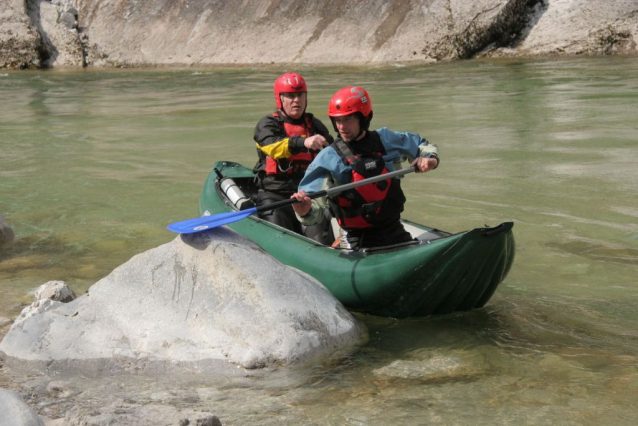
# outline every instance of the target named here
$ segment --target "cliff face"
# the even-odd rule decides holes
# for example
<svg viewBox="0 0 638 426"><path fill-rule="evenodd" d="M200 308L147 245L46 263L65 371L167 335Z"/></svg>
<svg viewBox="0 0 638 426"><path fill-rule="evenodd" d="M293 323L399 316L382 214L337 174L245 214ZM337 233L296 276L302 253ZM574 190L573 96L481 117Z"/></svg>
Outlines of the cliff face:
<svg viewBox="0 0 638 426"><path fill-rule="evenodd" d="M40 45L40 37L35 27L31 25L27 15L24 0L6 0L7 2L0 14L0 68L20 68L35 67L39 66L39 56L36 48Z"/></svg>
<svg viewBox="0 0 638 426"><path fill-rule="evenodd" d="M527 0L481 0L472 2L441 0L348 0L303 0L219 1L156 0L152 2L137 0L102 1L98 0L78 0L89 39L98 48L97 57L109 56L107 62L134 64L300 63L357 63L426 60L457 56L455 52L449 52L445 41L451 34L464 31L469 25L477 32L483 32L507 9L515 9L521 14ZM510 16L502 29L509 32L519 16Z"/></svg>
<svg viewBox="0 0 638 426"><path fill-rule="evenodd" d="M87 63L97 66L187 65L282 63L332 64L407 61L432 61L468 58L482 55L505 56L632 54L637 52L638 28L638 0L616 0L610 3L594 0L396 0L96 0L54 0L60 21L65 9L76 8L82 49L61 47L68 42L58 37L60 46L53 46L59 51L75 52L83 60L64 59L66 65ZM35 26L41 36L40 45L57 26ZM31 10L45 9L43 0L27 0ZM57 57L50 56L47 63L59 65ZM31 13L31 22L38 22L37 13ZM0 19L0 35L5 24ZM9 0L13 5L21 0Z"/></svg>
<svg viewBox="0 0 638 426"><path fill-rule="evenodd" d="M5 0L7 4L6 9L0 12L0 68L14 68L18 69L37 68L44 68L52 66L71 66L76 67L85 65L84 57L85 53L77 28L77 10L72 6L71 1L57 0L46 1L38 0Z"/></svg>
<svg viewBox="0 0 638 426"><path fill-rule="evenodd" d="M493 52L495 56L521 56L526 57L552 55L593 55L636 54L638 50L638 0L595 1L591 0L545 0L544 2L535 4L529 15L529 22L510 47Z"/></svg>

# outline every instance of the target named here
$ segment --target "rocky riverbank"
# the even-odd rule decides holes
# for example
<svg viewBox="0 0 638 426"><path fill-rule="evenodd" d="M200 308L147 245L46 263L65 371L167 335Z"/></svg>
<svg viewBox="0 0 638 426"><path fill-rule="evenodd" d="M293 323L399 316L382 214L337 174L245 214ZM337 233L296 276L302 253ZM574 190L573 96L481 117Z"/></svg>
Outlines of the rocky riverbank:
<svg viewBox="0 0 638 426"><path fill-rule="evenodd" d="M248 2L220 1L110 0L8 0L8 6L0 15L0 68L93 67L173 66L195 66L255 64L353 64L400 62L431 62L479 57L519 57L636 54L638 42L638 3L634 0L603 2L596 0L482 0L470 2L458 0L355 0L346 2L314 0L260 0Z"/></svg>

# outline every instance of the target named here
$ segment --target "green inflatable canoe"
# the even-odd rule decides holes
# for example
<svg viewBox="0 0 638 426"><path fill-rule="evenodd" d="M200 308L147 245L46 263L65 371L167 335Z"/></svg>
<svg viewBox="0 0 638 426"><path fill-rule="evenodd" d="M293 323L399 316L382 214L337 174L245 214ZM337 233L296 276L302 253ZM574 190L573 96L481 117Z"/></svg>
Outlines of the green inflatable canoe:
<svg viewBox="0 0 638 426"><path fill-rule="evenodd" d="M492 228L479 228L464 232L453 234L404 220L405 228L419 241L390 247L353 251L329 247L260 219L255 214L228 226L255 243L284 264L294 267L316 278L348 309L376 315L398 318L442 314L479 308L485 305L506 276L514 260L515 246L511 222L506 222ZM234 162L222 161L215 164L203 187L199 205L200 215L209 215L237 211L243 202L251 205L251 197L256 194L255 181L252 170Z"/></svg>

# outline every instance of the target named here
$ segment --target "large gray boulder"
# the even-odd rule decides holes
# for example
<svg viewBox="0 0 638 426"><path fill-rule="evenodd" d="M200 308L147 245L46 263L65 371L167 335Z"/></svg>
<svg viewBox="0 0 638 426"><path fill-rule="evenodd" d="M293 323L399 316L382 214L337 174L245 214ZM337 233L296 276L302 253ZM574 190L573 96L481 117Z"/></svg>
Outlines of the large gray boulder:
<svg viewBox="0 0 638 426"><path fill-rule="evenodd" d="M0 426L44 426L44 423L41 418L37 415L33 409L23 402L19 395L13 392L0 388Z"/></svg>
<svg viewBox="0 0 638 426"><path fill-rule="evenodd" d="M329 356L341 351L349 351L366 339L366 331L319 282L297 270L283 265L252 243L230 229L220 228L202 234L178 237L171 242L136 256L91 287L88 293L68 303L52 301L35 307L40 311L34 315L23 312L0 344L7 364L18 366L57 368L120 369L161 369L192 366L220 371L236 367L253 368L274 365L289 365Z"/></svg>

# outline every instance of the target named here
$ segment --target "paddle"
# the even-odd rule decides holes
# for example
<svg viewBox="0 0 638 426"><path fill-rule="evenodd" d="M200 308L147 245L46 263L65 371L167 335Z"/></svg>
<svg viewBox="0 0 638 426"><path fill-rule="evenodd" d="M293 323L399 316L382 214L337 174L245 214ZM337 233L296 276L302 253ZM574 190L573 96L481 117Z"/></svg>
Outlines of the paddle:
<svg viewBox="0 0 638 426"><path fill-rule="evenodd" d="M294 204L298 202L296 199L289 199L262 206L239 211L223 213L195 218L173 223L168 225L168 229L176 233L187 234L195 233L233 223L241 220L251 215L262 212L273 210ZM333 196L357 187L408 174L417 171L416 166L391 172L359 181L346 184L334 187L324 190L308 194L308 197L312 199L327 196Z"/></svg>

